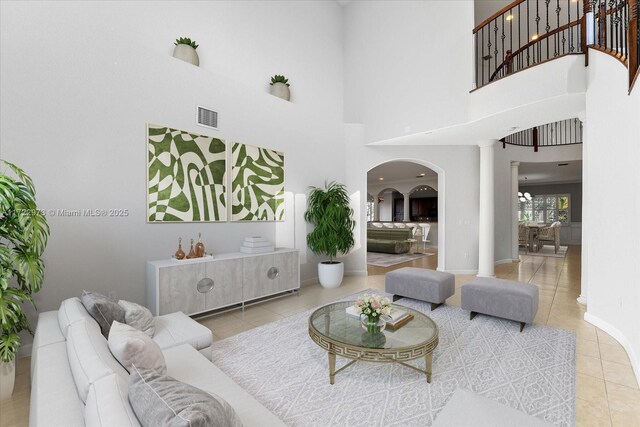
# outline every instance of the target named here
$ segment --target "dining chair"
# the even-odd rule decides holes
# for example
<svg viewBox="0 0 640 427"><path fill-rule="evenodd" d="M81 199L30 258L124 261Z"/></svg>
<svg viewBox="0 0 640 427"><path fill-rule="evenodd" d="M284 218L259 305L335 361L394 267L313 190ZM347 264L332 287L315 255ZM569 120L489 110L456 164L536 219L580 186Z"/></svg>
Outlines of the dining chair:
<svg viewBox="0 0 640 427"><path fill-rule="evenodd" d="M561 222L556 221L548 227L544 227L538 230L537 239L537 244L542 248L545 243L554 245L555 252L557 255L560 245L560 238Z"/></svg>
<svg viewBox="0 0 640 427"><path fill-rule="evenodd" d="M426 243L430 242L430 240L428 240L428 235L430 230L431 224L427 223L421 223L420 225L419 223L421 230L421 235L422 233L421 239L423 248L422 251L425 252L426 250Z"/></svg>

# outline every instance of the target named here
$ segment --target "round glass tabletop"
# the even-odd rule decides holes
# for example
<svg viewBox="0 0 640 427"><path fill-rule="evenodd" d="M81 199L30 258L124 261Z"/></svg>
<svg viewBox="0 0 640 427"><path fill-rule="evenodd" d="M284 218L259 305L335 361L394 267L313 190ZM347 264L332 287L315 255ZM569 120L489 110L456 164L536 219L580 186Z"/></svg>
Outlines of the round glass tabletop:
<svg viewBox="0 0 640 427"><path fill-rule="evenodd" d="M383 332L384 337L376 340L371 340L370 335L365 332L361 326L360 318L346 313L347 308L354 305L356 301L343 301L321 307L312 313L309 320L309 326L319 334L329 339L346 345L365 348L397 350L424 345L436 339L438 335L438 328L434 321L421 312L400 305L392 304L392 310L400 310L413 314L413 319L394 331L385 328Z"/></svg>

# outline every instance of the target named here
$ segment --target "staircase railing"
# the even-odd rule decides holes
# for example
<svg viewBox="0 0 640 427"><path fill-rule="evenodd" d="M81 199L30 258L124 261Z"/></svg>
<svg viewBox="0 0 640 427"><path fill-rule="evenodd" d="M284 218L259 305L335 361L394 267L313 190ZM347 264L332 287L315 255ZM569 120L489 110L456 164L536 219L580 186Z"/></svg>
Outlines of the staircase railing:
<svg viewBox="0 0 640 427"><path fill-rule="evenodd" d="M599 50L613 56L629 68L629 92L640 73L640 14L638 10L639 0L516 0L485 20L472 30L475 43L475 83L478 88L511 74L541 63L567 55L588 53L587 48ZM585 58L585 65L588 65L588 54Z"/></svg>
<svg viewBox="0 0 640 427"><path fill-rule="evenodd" d="M582 122L577 118L573 118L565 120L541 125L511 134L501 139L504 148L506 144L518 146L532 147L536 153L540 147L553 147L580 144L583 142L583 129Z"/></svg>
<svg viewBox="0 0 640 427"><path fill-rule="evenodd" d="M481 23L473 31L475 46L476 86L480 87L507 75L565 55L583 53L584 43L581 29L583 12L581 5L573 0L516 0Z"/></svg>

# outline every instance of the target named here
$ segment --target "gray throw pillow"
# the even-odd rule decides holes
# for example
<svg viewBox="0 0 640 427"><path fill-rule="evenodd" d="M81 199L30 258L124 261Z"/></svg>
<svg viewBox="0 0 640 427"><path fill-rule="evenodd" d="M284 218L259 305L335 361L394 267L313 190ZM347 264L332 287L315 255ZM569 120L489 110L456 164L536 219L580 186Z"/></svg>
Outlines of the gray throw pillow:
<svg viewBox="0 0 640 427"><path fill-rule="evenodd" d="M133 364L129 378L129 400L138 419L143 426L198 427L242 427L242 423L232 407L222 398L185 383L176 380L155 370L138 368Z"/></svg>
<svg viewBox="0 0 640 427"><path fill-rule="evenodd" d="M154 318L150 310L145 307L135 303L124 300L120 300L118 304L125 309L125 323L143 332L152 338L155 332L155 325Z"/></svg>
<svg viewBox="0 0 640 427"><path fill-rule="evenodd" d="M96 321L100 327L102 335L107 339L111 325L114 320L124 324L125 320L125 310L114 301L103 295L98 293L83 290L81 297L82 303L87 311Z"/></svg>

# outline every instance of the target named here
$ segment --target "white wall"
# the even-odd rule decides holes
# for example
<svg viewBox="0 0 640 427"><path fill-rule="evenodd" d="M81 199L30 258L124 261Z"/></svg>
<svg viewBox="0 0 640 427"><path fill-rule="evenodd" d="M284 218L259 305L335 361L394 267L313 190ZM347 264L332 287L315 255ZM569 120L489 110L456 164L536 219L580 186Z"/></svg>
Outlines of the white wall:
<svg viewBox="0 0 640 427"><path fill-rule="evenodd" d="M80 294L83 288L115 293L120 298L144 303L145 261L168 258L176 249L178 235L187 240L202 231L207 249L216 253L237 251L244 236L261 234L273 241L295 241L307 262L300 267L303 280L316 277L316 258L305 250L305 225L301 218L309 185L322 185L326 179L343 181L345 166L342 118L342 61L341 8L334 2L191 2L115 3L55 2L1 2L0 113L0 156L21 166L31 175L38 189L38 204L42 209L127 208L131 214L123 218L49 217L51 240L45 253L46 281L36 300L41 311L57 308L62 299ZM295 215L290 215L285 223L257 223L146 224L146 124L150 122L284 151L286 158L285 191L298 194ZM179 36L190 36L198 40L202 67L196 67L171 57L172 41ZM293 103L270 96L266 82L275 72L292 78ZM195 104L215 107L220 113L220 132L195 126Z"/></svg>
<svg viewBox="0 0 640 427"><path fill-rule="evenodd" d="M477 177L479 173L479 150L477 146L401 147L373 147L364 145L364 126L359 124L346 124L345 128L346 142L346 154L349 164L346 173L346 184L353 193L367 195L367 171L380 164L394 160L402 160L423 164L438 173L438 242L431 243L438 246L438 269L455 272L474 273L478 267L478 225L479 187ZM366 271L366 245L353 251L345 262L345 271L358 272ZM366 241L366 216L363 211L357 220L356 233L362 241Z"/></svg>
<svg viewBox="0 0 640 427"><path fill-rule="evenodd" d="M587 287L587 312L584 318L616 338L626 349L638 378L640 382L640 331L637 314L640 303L640 264L638 258L640 251L640 229L637 224L640 213L640 181L638 171L638 163L640 159L640 88L637 84L631 95L627 95L627 69L611 56L591 50L588 74L583 171L583 226L582 277L583 287Z"/></svg>
<svg viewBox="0 0 640 427"><path fill-rule="evenodd" d="M555 147L548 147L540 148L538 152L534 152L532 147L520 147L507 144L506 148L502 149L502 143L495 146L494 155L495 181L494 185L495 193L495 260L498 262L512 259L512 213L511 198L512 194L511 181L511 161L538 163L578 160L582 159L583 144Z"/></svg>
<svg viewBox="0 0 640 427"><path fill-rule="evenodd" d="M345 6L344 21L345 34L344 63L344 122L364 124L364 142L371 142L446 126L466 121L466 102L472 81L472 55L473 1L354 1Z"/></svg>

